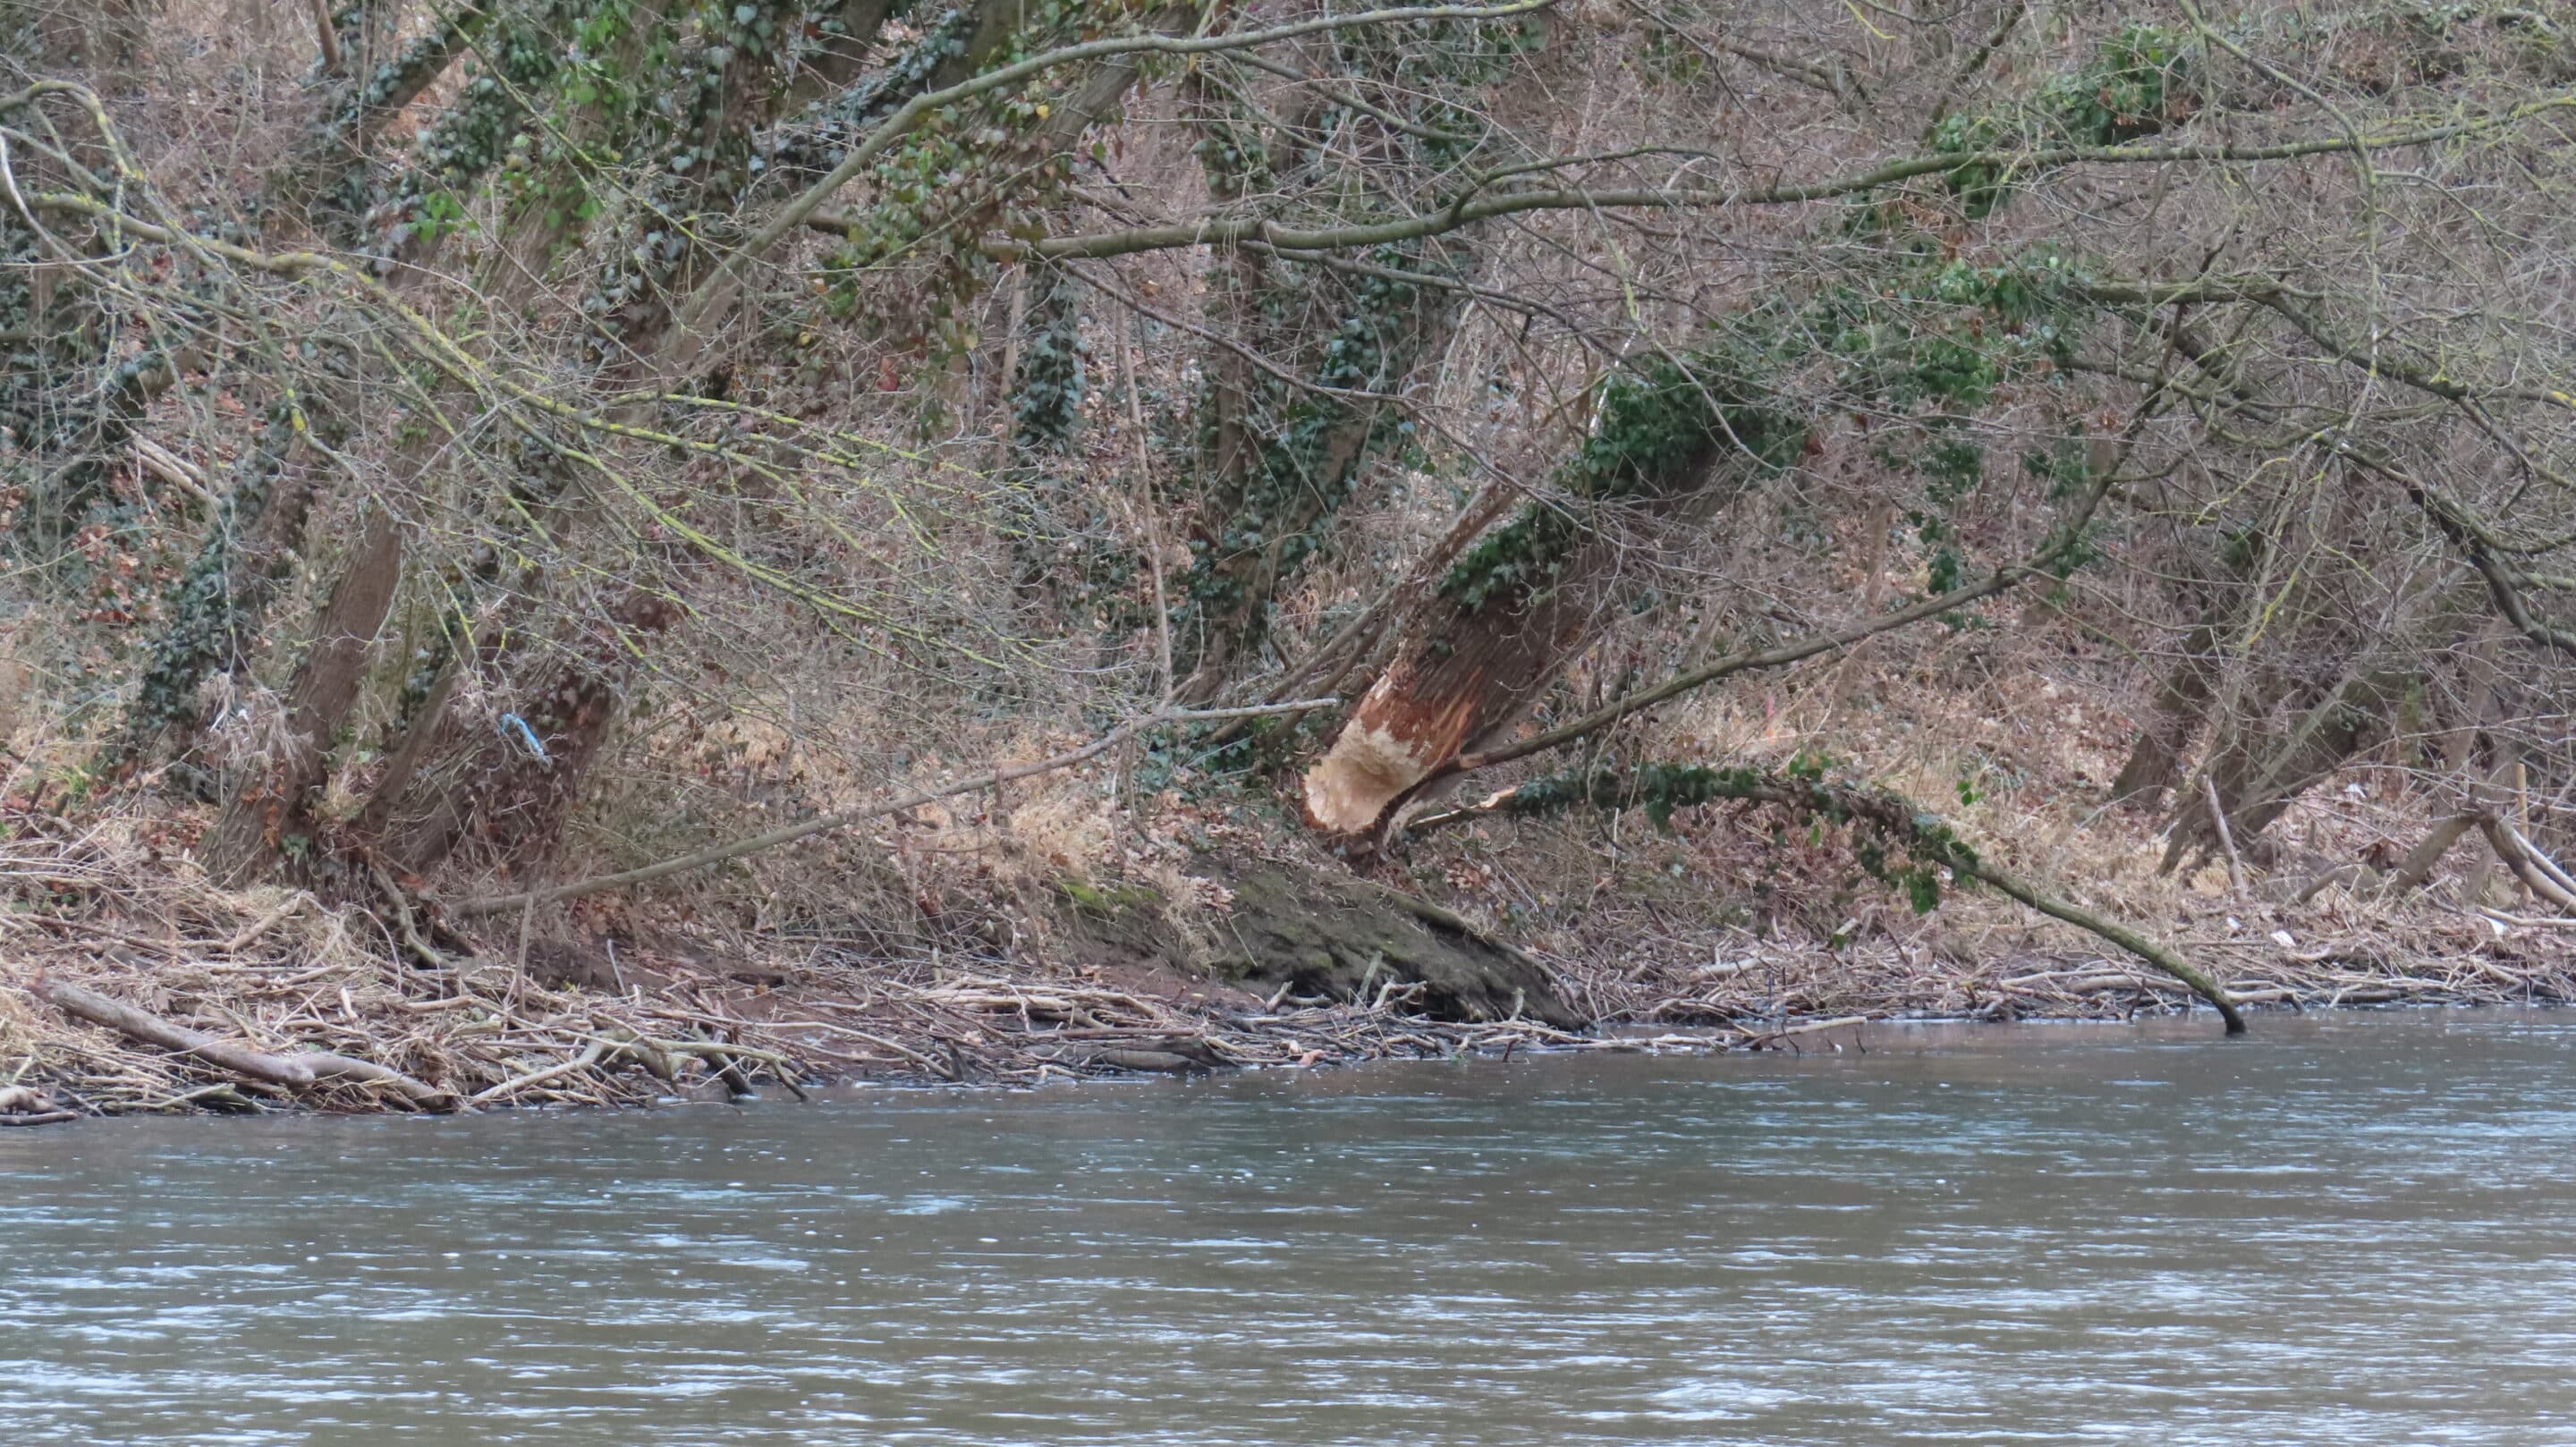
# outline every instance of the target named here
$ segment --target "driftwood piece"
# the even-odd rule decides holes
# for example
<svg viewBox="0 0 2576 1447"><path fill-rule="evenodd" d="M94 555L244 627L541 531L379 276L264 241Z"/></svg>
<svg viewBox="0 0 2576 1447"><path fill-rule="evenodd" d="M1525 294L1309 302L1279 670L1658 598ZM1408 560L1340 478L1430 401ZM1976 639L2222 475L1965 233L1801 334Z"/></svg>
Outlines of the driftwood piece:
<svg viewBox="0 0 2576 1447"><path fill-rule="evenodd" d="M2511 823L2500 819L2499 825L2534 868L2549 878L2559 890L2576 896L2576 876L2572 876L2525 834Z"/></svg>
<svg viewBox="0 0 2576 1447"><path fill-rule="evenodd" d="M610 1045L604 1041L593 1041L580 1055L512 1078L482 1091L471 1097L471 1104L480 1105L499 1101L526 1089L587 1069L599 1061Z"/></svg>
<svg viewBox="0 0 2576 1447"><path fill-rule="evenodd" d="M460 1104L452 1094L378 1063L322 1052L275 1055L176 1024L81 987L40 975L30 987L30 992L72 1016L110 1028L139 1041L189 1056L255 1080L295 1091L308 1090L325 1083L353 1083L378 1086L422 1109L447 1109Z"/></svg>
<svg viewBox="0 0 2576 1447"><path fill-rule="evenodd" d="M2561 872L2517 831L2500 817L2489 815L2481 821L2488 840L2497 857L2542 901L2562 911L2576 912L2576 892L2560 884Z"/></svg>
<svg viewBox="0 0 2576 1447"><path fill-rule="evenodd" d="M695 1042L679 1042L683 1047L694 1045L701 1047L684 1051L699 1056L721 1082L731 1098L739 1100L753 1097L757 1093L747 1074L735 1058L735 1052L705 1037L704 1027L695 1027L701 1039Z"/></svg>
<svg viewBox="0 0 2576 1447"><path fill-rule="evenodd" d="M2242 857L2237 848L2226 812L2221 801L2214 778L2205 773L2202 778L2210 820L2224 849L2232 888L2241 892L2246 883Z"/></svg>
<svg viewBox="0 0 2576 1447"><path fill-rule="evenodd" d="M2368 863L2354 862L2324 870L2303 884L2290 898L2293 904L2306 904L2328 888L2339 886L2356 891L2369 887L2378 877L2376 872Z"/></svg>
<svg viewBox="0 0 2576 1447"><path fill-rule="evenodd" d="M434 1110L455 1108L462 1104L454 1095L380 1063L323 1052L301 1052L287 1059L305 1066L319 1083L344 1082L378 1086L420 1108Z"/></svg>

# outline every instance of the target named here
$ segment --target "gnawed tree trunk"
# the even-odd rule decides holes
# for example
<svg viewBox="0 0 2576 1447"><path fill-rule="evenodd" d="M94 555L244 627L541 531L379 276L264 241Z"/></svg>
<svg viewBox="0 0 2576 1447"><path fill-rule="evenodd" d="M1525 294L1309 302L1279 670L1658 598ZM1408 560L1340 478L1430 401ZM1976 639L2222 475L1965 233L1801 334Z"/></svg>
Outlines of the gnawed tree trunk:
<svg viewBox="0 0 2576 1447"><path fill-rule="evenodd" d="M2404 859L2385 885L2385 893L2391 897L2402 897L2424 886L2428 881L2434 868L2462 836L2479 825L2479 816L2475 814L2459 814L2440 821Z"/></svg>
<svg viewBox="0 0 2576 1447"><path fill-rule="evenodd" d="M1796 454L1805 437L1803 424L1771 406L1745 379L1708 358L1658 361L1642 376L1616 378L1604 388L1593 434L1552 479L1564 498L1534 501L1467 550L1405 626L1394 659L1365 694L1326 755L1304 777L1304 804L1312 826L1351 839L1370 834L1411 791L1462 752L1514 721L1584 646L1610 593L1621 547L1606 512L1643 525L1714 511Z"/></svg>

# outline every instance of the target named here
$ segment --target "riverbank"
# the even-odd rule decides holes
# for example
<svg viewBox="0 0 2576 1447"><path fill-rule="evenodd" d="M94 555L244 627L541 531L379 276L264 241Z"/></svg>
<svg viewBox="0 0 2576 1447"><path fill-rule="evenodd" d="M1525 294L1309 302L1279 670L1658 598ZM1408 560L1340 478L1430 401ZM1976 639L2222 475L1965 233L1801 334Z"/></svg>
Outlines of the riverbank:
<svg viewBox="0 0 2576 1447"><path fill-rule="evenodd" d="M1041 948L946 949L889 957L841 941L776 938L720 956L666 941L571 962L502 931L470 955L406 949L407 925L297 892L216 890L193 869L105 826L25 830L1 848L0 1121L29 1125L145 1111L449 1110L537 1104L636 1105L677 1093L738 1093L858 1079L1018 1087L1080 1077L1282 1067L1549 1048L1785 1049L1844 1021L1926 1017L1973 1020L2124 1018L2193 1008L2180 983L1971 895L1919 920L1876 914L1813 942L1751 927L1657 934L1621 917L1592 934L1551 933L1531 957L1587 1030L1565 1029L1517 1009L1482 1019L1434 1018L1426 983L1389 970L1330 995L1254 987L1137 956L1110 958L1032 920ZM2218 899L2171 934L2249 1007L2287 1009L2396 1003L2515 1004L2576 1001L2576 931L2504 914L2395 906L2339 893L2297 901L2296 929L2242 899Z"/></svg>

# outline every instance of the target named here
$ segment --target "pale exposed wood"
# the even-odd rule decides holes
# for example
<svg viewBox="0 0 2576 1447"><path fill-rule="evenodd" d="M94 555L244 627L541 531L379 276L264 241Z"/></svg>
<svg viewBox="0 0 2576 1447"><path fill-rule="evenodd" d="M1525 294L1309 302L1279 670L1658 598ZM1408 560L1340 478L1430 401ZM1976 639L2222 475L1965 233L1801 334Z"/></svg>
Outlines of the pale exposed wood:
<svg viewBox="0 0 2576 1447"><path fill-rule="evenodd" d="M2213 777L2205 773L2201 778L2210 820L2224 849L2232 888L2242 892L2245 886L2243 862L2235 843L2230 825Z"/></svg>
<svg viewBox="0 0 2576 1447"><path fill-rule="evenodd" d="M381 1064L322 1052L276 1055L179 1025L81 987L39 975L29 991L72 1016L110 1028L139 1041L186 1055L255 1080L300 1092L326 1082L344 1082L383 1087L418 1107L443 1108L456 1104L452 1095Z"/></svg>

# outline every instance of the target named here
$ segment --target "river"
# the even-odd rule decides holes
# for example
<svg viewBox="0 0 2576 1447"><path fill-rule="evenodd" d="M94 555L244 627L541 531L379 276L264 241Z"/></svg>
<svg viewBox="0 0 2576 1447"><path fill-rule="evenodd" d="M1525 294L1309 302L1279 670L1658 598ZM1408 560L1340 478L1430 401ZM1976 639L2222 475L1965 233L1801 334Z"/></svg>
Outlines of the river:
<svg viewBox="0 0 2576 1447"><path fill-rule="evenodd" d="M874 1089L816 1103L433 1119L134 1120L7 1134L0 1158L0 1442L56 1444L1051 1444L1748 1443L2565 1444L2576 1440L2576 1015L2490 1011L2261 1018L2253 1040L2221 1042L2211 1025L1870 1028L1799 1055L1549 1057L1073 1087L1023 1095Z"/></svg>

